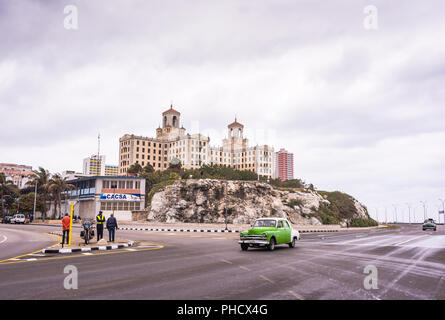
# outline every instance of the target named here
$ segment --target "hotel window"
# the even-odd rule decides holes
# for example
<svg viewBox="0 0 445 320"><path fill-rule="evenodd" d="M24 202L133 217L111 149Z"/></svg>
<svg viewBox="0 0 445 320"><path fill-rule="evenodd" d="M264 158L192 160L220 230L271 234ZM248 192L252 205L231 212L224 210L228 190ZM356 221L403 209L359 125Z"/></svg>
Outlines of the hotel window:
<svg viewBox="0 0 445 320"><path fill-rule="evenodd" d="M121 189L125 189L125 181L119 181L118 184L118 188Z"/></svg>
<svg viewBox="0 0 445 320"><path fill-rule="evenodd" d="M133 189L133 181L127 181L126 184L126 189Z"/></svg>
<svg viewBox="0 0 445 320"><path fill-rule="evenodd" d="M139 189L140 187L140 181L135 181L135 189Z"/></svg>
<svg viewBox="0 0 445 320"><path fill-rule="evenodd" d="M110 184L110 181L106 180L104 180L103 183L103 188L109 188Z"/></svg>

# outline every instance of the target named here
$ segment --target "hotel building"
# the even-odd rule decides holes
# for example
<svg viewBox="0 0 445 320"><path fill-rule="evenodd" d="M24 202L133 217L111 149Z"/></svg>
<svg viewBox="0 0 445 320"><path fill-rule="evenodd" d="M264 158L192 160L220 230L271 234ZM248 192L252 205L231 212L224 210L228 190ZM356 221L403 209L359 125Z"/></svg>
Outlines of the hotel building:
<svg viewBox="0 0 445 320"><path fill-rule="evenodd" d="M170 162L179 161L185 169L199 168L203 165L220 165L229 166L239 170L249 170L265 177L272 177L274 165L274 151L273 147L265 145L249 147L247 138L242 137L244 126L236 120L228 126L228 133L221 146L210 147L210 138L201 134L192 134L186 133L186 129L180 124L181 113L171 107L162 114L162 127L156 128L156 137L154 138L125 134L119 141L119 175L127 175L128 168L133 164L138 163L143 167L148 164L152 165L155 170L164 170L168 168Z"/></svg>

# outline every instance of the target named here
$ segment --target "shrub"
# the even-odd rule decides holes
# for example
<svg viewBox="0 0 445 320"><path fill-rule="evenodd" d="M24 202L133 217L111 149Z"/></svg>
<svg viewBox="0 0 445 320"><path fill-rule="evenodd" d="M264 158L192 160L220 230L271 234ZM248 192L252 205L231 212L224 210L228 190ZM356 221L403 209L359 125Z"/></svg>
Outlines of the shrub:
<svg viewBox="0 0 445 320"><path fill-rule="evenodd" d="M146 206L150 205L153 197L156 192L160 191L163 187L173 184L176 180L165 180L153 186L147 196L146 201Z"/></svg>
<svg viewBox="0 0 445 320"><path fill-rule="evenodd" d="M350 224L351 227L367 227L378 226L378 223L374 220L370 218L369 219L355 218L353 219L351 219Z"/></svg>

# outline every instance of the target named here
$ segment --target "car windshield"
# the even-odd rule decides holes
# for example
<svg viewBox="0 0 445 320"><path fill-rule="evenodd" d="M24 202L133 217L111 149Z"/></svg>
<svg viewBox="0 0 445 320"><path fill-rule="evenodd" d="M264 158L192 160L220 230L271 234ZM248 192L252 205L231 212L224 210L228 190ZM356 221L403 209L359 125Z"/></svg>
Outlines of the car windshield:
<svg viewBox="0 0 445 320"><path fill-rule="evenodd" d="M432 219L428 219L423 222L425 223L434 223L434 220Z"/></svg>
<svg viewBox="0 0 445 320"><path fill-rule="evenodd" d="M276 227L276 221L274 220L256 220L253 226L254 228L257 227Z"/></svg>

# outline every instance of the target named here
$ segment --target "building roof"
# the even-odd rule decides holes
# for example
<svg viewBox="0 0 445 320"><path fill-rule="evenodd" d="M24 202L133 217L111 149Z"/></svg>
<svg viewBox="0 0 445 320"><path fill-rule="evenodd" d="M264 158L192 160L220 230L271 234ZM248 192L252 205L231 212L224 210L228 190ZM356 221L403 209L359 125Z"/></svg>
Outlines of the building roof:
<svg viewBox="0 0 445 320"><path fill-rule="evenodd" d="M228 125L229 129L231 127L244 127L241 123L237 122L237 120L235 116L235 121Z"/></svg>
<svg viewBox="0 0 445 320"><path fill-rule="evenodd" d="M176 111L178 110L173 109L173 108L171 104L170 109L167 110L162 113L163 115L166 114L171 113L175 113L179 115L180 115L180 112Z"/></svg>

